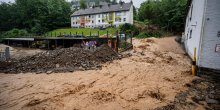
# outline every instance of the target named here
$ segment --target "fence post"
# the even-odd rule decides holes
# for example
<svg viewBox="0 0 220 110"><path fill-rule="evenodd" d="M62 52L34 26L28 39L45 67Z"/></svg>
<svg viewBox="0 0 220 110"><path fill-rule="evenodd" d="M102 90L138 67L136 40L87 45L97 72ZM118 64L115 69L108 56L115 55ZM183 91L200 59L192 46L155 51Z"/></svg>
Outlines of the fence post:
<svg viewBox="0 0 220 110"><path fill-rule="evenodd" d="M55 48L57 48L57 40L55 40Z"/></svg>
<svg viewBox="0 0 220 110"><path fill-rule="evenodd" d="M50 46L50 41L48 39L47 41L48 45L48 50Z"/></svg>
<svg viewBox="0 0 220 110"><path fill-rule="evenodd" d="M125 50L127 47L127 34L125 32Z"/></svg>
<svg viewBox="0 0 220 110"><path fill-rule="evenodd" d="M99 30L98 32L98 39L99 37Z"/></svg>
<svg viewBox="0 0 220 110"><path fill-rule="evenodd" d="M118 52L119 44L119 40L118 31L116 31L116 52Z"/></svg>
<svg viewBox="0 0 220 110"><path fill-rule="evenodd" d="M64 42L64 38L62 41L63 41L63 48L65 48Z"/></svg>
<svg viewBox="0 0 220 110"><path fill-rule="evenodd" d="M10 54L9 47L6 47L5 50L5 56L6 60L10 58Z"/></svg>
<svg viewBox="0 0 220 110"><path fill-rule="evenodd" d="M133 43L132 39L134 34L133 35L133 31L131 34L130 40L131 38L131 42L132 46L133 44L132 41Z"/></svg>
<svg viewBox="0 0 220 110"><path fill-rule="evenodd" d="M119 35L119 48L123 48L121 46L121 38L122 40L121 35L122 32L120 30Z"/></svg>
<svg viewBox="0 0 220 110"><path fill-rule="evenodd" d="M107 39L108 37L108 30L107 32Z"/></svg>

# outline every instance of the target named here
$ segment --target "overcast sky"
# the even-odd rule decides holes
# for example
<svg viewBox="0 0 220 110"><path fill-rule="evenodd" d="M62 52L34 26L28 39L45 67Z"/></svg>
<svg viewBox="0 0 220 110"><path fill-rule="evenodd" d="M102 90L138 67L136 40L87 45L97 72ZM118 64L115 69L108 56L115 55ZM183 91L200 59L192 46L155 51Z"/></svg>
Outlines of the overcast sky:
<svg viewBox="0 0 220 110"><path fill-rule="evenodd" d="M144 1L147 1L145 0L133 0L134 6L139 8L141 3ZM14 0L0 0L0 1L5 2L10 2L8 1L14 2ZM130 0L122 0L126 2L130 2ZM72 0L68 0L66 1L70 1Z"/></svg>

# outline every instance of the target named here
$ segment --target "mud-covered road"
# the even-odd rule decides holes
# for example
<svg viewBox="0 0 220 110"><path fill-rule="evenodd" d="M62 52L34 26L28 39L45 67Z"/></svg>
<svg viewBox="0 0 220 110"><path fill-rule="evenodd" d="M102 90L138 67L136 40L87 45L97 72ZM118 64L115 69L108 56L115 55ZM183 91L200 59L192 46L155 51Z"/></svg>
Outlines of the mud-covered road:
<svg viewBox="0 0 220 110"><path fill-rule="evenodd" d="M165 106L174 100L177 94L187 90L186 84L190 83L194 79L190 74L191 67L190 60L186 55L179 45L175 41L173 36L168 38L156 39L155 38L147 39L134 39L134 50L128 51L132 56L118 60L111 61L104 64L101 70L78 71L70 73L34 74L36 73L16 74L0 74L0 110L44 110L119 110L132 110L141 109L139 110L153 109ZM191 109L196 109L196 105L195 107Z"/></svg>

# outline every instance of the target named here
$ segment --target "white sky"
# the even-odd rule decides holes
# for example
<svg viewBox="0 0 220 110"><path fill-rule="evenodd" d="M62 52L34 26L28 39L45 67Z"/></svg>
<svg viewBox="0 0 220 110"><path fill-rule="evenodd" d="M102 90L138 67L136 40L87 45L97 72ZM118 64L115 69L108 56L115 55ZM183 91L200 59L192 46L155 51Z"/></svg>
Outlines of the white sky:
<svg viewBox="0 0 220 110"><path fill-rule="evenodd" d="M133 0L134 6L139 8L141 3L147 0ZM13 2L14 2L14 0L0 0L0 2L10 2L8 1ZM122 1L129 2L130 2L130 0L124 0ZM70 1L72 0L68 0L66 1Z"/></svg>

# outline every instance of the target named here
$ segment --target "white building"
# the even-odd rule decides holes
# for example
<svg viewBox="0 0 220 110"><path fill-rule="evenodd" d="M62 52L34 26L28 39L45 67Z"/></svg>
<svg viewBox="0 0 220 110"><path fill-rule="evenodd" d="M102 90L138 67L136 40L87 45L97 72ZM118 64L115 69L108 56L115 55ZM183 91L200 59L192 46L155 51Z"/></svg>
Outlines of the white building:
<svg viewBox="0 0 220 110"><path fill-rule="evenodd" d="M194 48L198 49L196 50L197 55L197 62L196 62L199 67L206 68L215 69L220 70L220 0L189 0L190 6L190 10L189 10L186 22L185 31L183 38L186 50L192 59L193 58L194 52Z"/></svg>
<svg viewBox="0 0 220 110"><path fill-rule="evenodd" d="M133 3L131 2L129 3L122 3L111 5L113 4L103 5L98 6L100 7L95 7L84 9L79 10L75 12L71 15L71 27L77 28L81 27L86 28L103 27L114 26L118 26L122 24L128 23L133 24Z"/></svg>

